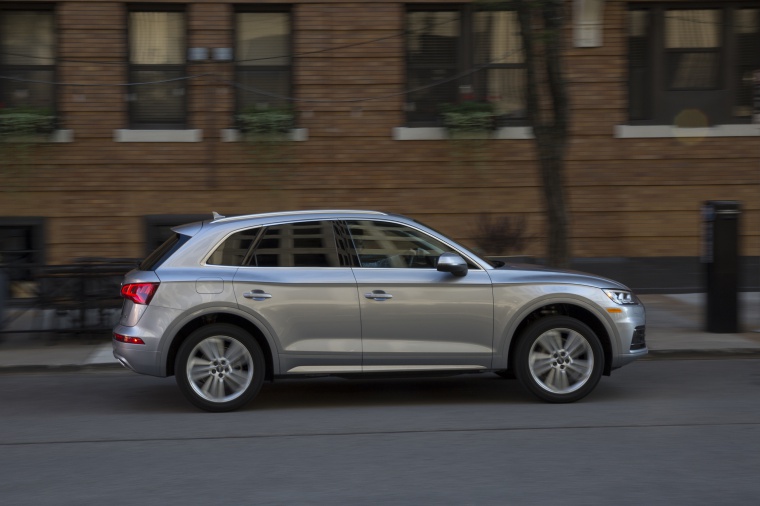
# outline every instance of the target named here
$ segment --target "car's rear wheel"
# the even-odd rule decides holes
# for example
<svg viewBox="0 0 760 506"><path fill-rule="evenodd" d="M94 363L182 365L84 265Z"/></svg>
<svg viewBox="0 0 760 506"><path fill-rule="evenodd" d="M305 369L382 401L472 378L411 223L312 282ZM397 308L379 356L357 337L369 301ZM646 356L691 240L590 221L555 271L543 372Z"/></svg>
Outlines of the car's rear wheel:
<svg viewBox="0 0 760 506"><path fill-rule="evenodd" d="M175 368L176 379L181 391L192 404L204 410L218 412L238 409L253 399L261 389L265 374L265 364L263 354L259 345L249 333L238 327L227 324L214 324L197 329L183 342L176 357Z"/></svg>
<svg viewBox="0 0 760 506"><path fill-rule="evenodd" d="M527 328L520 337L517 345L514 366L516 377L526 389L544 401L556 403L574 402L586 396L595 388L602 374L604 363L604 355L601 342L592 329L582 322L573 318L562 316L553 316L539 320Z"/></svg>

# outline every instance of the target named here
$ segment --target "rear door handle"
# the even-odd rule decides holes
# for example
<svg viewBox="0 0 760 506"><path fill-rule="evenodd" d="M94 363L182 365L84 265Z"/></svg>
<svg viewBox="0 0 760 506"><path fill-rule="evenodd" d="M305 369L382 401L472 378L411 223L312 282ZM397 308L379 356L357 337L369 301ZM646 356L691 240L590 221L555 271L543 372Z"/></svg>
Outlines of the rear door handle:
<svg viewBox="0 0 760 506"><path fill-rule="evenodd" d="M257 301L263 301L272 298L271 294L267 293L260 289L256 289L248 292L243 293L243 297Z"/></svg>
<svg viewBox="0 0 760 506"><path fill-rule="evenodd" d="M381 301L390 300L393 296L387 293L382 290L373 290L372 292L364 294L365 298L373 300Z"/></svg>

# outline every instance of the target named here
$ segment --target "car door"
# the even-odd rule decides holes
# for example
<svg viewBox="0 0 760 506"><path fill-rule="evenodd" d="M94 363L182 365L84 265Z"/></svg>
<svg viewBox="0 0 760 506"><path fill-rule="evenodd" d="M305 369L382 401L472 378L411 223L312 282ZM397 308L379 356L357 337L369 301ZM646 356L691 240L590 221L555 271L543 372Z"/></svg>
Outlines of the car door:
<svg viewBox="0 0 760 506"><path fill-rule="evenodd" d="M325 220L289 223L270 226L261 231L243 266L239 268L234 279L234 288L239 306L265 324L277 341L281 371L285 373L335 373L360 371L362 353L360 316L356 282L344 248L337 248L334 222Z"/></svg>
<svg viewBox="0 0 760 506"><path fill-rule="evenodd" d="M441 253L455 250L427 233L404 224L382 220L355 220L347 223L357 254L359 265L353 270L358 284L362 327L363 371L462 369L490 368L492 360L493 332L493 293L491 280L486 271L473 264L466 275L461 277L436 270L436 263Z"/></svg>

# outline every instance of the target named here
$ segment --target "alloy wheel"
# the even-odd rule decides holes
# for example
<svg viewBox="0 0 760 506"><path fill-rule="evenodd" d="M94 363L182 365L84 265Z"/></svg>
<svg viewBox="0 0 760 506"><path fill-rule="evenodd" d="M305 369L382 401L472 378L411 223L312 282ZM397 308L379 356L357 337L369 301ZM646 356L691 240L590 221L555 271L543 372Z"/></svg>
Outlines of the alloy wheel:
<svg viewBox="0 0 760 506"><path fill-rule="evenodd" d="M222 403L231 401L245 393L253 380L254 374L254 362L251 354L243 344L235 338L227 336L215 335L201 340L191 351L187 360L185 373L191 387L202 399L215 403Z"/></svg>

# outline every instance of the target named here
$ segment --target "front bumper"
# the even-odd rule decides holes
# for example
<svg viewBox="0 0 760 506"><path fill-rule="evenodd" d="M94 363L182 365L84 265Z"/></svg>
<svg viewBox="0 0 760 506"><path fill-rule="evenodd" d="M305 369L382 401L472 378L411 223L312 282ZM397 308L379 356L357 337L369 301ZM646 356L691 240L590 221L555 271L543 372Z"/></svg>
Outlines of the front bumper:
<svg viewBox="0 0 760 506"><path fill-rule="evenodd" d="M616 369L647 355L648 351L646 340L646 314L644 306L640 304L634 306L630 306L623 308L623 312L616 314L613 318L614 322L619 338L619 348L613 357L611 368Z"/></svg>

